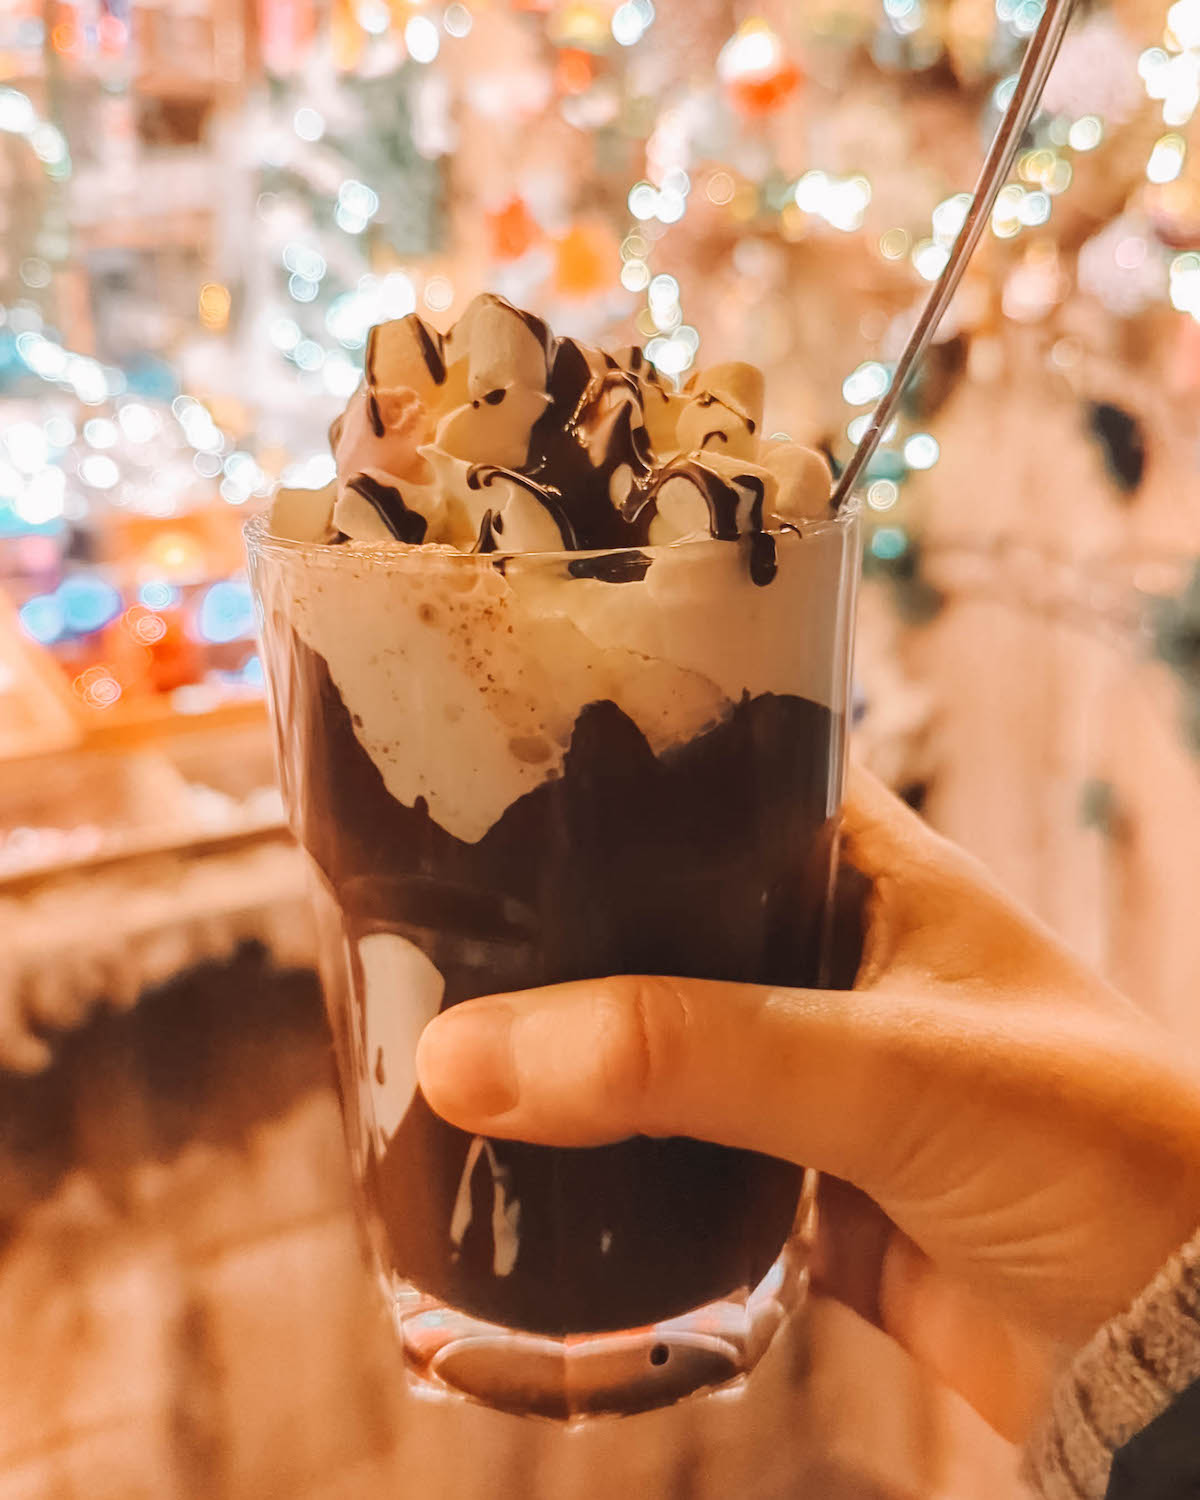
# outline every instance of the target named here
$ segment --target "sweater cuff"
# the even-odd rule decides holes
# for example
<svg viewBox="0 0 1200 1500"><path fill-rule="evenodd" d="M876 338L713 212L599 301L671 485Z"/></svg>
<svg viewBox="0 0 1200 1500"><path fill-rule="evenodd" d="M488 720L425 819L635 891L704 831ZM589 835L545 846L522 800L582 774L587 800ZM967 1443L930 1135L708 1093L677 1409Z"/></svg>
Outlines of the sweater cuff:
<svg viewBox="0 0 1200 1500"><path fill-rule="evenodd" d="M1025 1476L1046 1500L1103 1500L1115 1452L1159 1415L1200 1376L1200 1232L1174 1256L1128 1310L1106 1323L1080 1352L1054 1388L1049 1415L1025 1453Z"/></svg>

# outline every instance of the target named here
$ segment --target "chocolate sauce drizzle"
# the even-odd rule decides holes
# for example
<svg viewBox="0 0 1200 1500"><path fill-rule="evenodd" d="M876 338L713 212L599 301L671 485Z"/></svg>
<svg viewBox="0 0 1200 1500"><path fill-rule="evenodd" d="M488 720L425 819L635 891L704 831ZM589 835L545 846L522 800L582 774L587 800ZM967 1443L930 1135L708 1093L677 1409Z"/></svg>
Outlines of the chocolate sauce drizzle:
<svg viewBox="0 0 1200 1500"><path fill-rule="evenodd" d="M494 553L497 549L496 534L499 518L491 508L484 513L476 542L471 553L481 555Z"/></svg>
<svg viewBox="0 0 1200 1500"><path fill-rule="evenodd" d="M549 365L555 342L545 321L536 315L526 310L518 308L506 299L497 296L493 300L514 312L539 341L546 356Z"/></svg>
<svg viewBox="0 0 1200 1500"><path fill-rule="evenodd" d="M763 531L763 484L755 475L737 475L728 480L698 458L682 456L656 467L645 422L644 388L648 384L665 394L658 372L636 345L620 361L604 353L601 367L571 338L554 339L544 320L497 297L492 300L521 320L538 341L546 355L548 404L532 428L525 462L517 469L477 463L468 470L468 485L477 491L505 478L535 498L555 523L565 549L586 551L647 545L660 491L669 480L683 477L693 484L707 508L710 535L719 540L748 539L750 574L756 585L771 582L777 567L774 540ZM423 540L426 522L406 507L398 490L359 475L351 485L372 504L394 536L406 542ZM445 340L415 313L407 316L432 380L441 385L446 379ZM377 328L368 335L365 364L369 416L375 436L383 436L384 426L374 391ZM473 550L479 554L499 551L502 522L498 508L485 511ZM701 407L720 405L753 434L755 421L724 397L704 390L693 397ZM473 405L499 405L507 391L497 387L474 400ZM728 434L718 428L706 433L701 446L729 443ZM612 571L614 579L631 577L637 568L621 567Z"/></svg>
<svg viewBox="0 0 1200 1500"><path fill-rule="evenodd" d="M533 496L557 525L564 550L580 550L580 545L562 502L562 496L554 494L520 471L493 465L473 465L467 472L467 486L473 490L489 487L498 479L506 479ZM491 534L503 530L502 517L489 511L485 513L484 524ZM483 526L474 551L495 550L494 540L491 548L482 548Z"/></svg>
<svg viewBox="0 0 1200 1500"><path fill-rule="evenodd" d="M775 579L778 568L776 541L775 536L768 532L756 532L749 536L749 567L752 584L760 587L768 585Z"/></svg>
<svg viewBox="0 0 1200 1500"><path fill-rule="evenodd" d="M446 375L442 336L430 328L416 313L408 315L406 321L410 321L416 335L426 367L435 384L439 385L444 383Z"/></svg>
<svg viewBox="0 0 1200 1500"><path fill-rule="evenodd" d="M746 529L749 540L749 569L752 582L757 586L766 586L774 580L778 566L776 541L774 536L764 529L764 508L765 490L763 482L758 476L740 475L735 481L751 494Z"/></svg>
<svg viewBox="0 0 1200 1500"><path fill-rule="evenodd" d="M696 404L704 409L718 404L745 425L749 434L753 435L756 430L756 423L746 412L713 392L704 392L695 397Z"/></svg>
<svg viewBox="0 0 1200 1500"><path fill-rule="evenodd" d="M426 518L416 511L407 507L399 490L395 487L383 484L367 474L358 474L346 486L362 496L376 512L393 537L402 542L412 545L420 544L425 538L427 523Z"/></svg>
<svg viewBox="0 0 1200 1500"><path fill-rule="evenodd" d="M681 457L656 472L649 484L633 492L623 507L626 514L635 519L643 509L656 508L658 493L672 479L683 478L691 482L704 501L708 512L710 536L718 540L734 541L740 536L738 510L741 497L736 486L726 481L702 463L691 458ZM749 482L752 476L743 476L743 482ZM761 498L761 482L753 481L758 484Z"/></svg>
<svg viewBox="0 0 1200 1500"><path fill-rule="evenodd" d="M373 390L375 386L375 359L378 325L371 327L368 333L364 359L364 376L367 386Z"/></svg>
<svg viewBox="0 0 1200 1500"><path fill-rule="evenodd" d="M647 544L659 492L668 480L684 476L695 486L707 509L711 536L732 542L744 534L740 513L749 491L746 521L760 532L763 524L763 481L749 473L728 481L701 461L684 457L656 469L644 420L641 388L634 372L610 365L597 374L578 344L565 338L557 343L548 377L549 405L532 430L526 464L518 471L479 464L469 471L468 484L476 489L501 475L520 485L551 514L568 549L586 550ZM769 538L751 549L751 576L756 585L771 582L776 567L774 542ZM628 492L619 505L613 503L611 481L622 467L631 475ZM495 525L485 517L486 537L482 526L475 551L495 548ZM603 406L614 392L620 398L608 413ZM704 404L729 405L716 396ZM622 577L630 577L629 570L616 570Z"/></svg>
<svg viewBox="0 0 1200 1500"><path fill-rule="evenodd" d="M430 377L438 386L444 382L446 374L442 335L428 326L416 313L408 315L401 321L411 327ZM380 325L374 325L368 333L364 357L364 379L367 387L373 394L376 384L376 364L377 342Z"/></svg>

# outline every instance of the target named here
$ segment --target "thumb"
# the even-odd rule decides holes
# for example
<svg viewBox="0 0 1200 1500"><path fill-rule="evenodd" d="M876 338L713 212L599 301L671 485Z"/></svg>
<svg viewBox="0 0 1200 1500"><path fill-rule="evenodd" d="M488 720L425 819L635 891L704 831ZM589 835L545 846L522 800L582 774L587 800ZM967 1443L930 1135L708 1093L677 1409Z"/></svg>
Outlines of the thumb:
<svg viewBox="0 0 1200 1500"><path fill-rule="evenodd" d="M621 976L466 1002L439 1015L424 1031L417 1052L417 1076L432 1109L469 1132L565 1146L595 1145L635 1135L686 1135L772 1154L829 1171L869 1189L887 1172L897 1137L897 1123L927 1088L927 1065L904 1040L920 1033L895 995L779 989L696 980Z"/></svg>
<svg viewBox="0 0 1200 1500"><path fill-rule="evenodd" d="M913 1044L930 1032L911 1015L912 1002L877 983L919 923L909 886L934 894L956 854L867 773L853 772L844 821L847 854L873 884L862 975L870 988L856 992L802 990L646 976L589 980L459 1004L432 1020L421 1038L416 1059L420 1084L430 1107L464 1130L558 1145L594 1145L636 1134L685 1135L757 1150L814 1166L869 1188L878 1178L882 1160L927 1084L926 1047Z"/></svg>

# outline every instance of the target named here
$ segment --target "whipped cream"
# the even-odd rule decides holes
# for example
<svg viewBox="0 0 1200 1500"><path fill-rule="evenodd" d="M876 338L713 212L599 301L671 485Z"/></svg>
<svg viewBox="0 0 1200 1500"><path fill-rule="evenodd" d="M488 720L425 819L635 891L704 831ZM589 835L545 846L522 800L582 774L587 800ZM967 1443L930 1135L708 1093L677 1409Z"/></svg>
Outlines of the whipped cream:
<svg viewBox="0 0 1200 1500"><path fill-rule="evenodd" d="M280 565L262 572L265 619L286 622L321 658L390 794L409 808L423 797L431 815L446 831L471 844L479 840L520 796L561 773L578 714L588 703L609 699L634 721L659 756L717 723L745 695L794 693L843 712L846 688L838 673L838 633L847 629L850 591L841 585L854 553L846 526L829 523L807 533L783 531L776 539L777 578L769 588L753 584L742 546L706 540L651 550L625 581L573 576L567 558L542 556L512 557L501 572L492 558L463 558L443 548L322 547L281 549Z"/></svg>
<svg viewBox="0 0 1200 1500"><path fill-rule="evenodd" d="M291 490L278 496L271 520L275 533L303 541L345 539L352 543L449 546L459 551L512 553L663 544L706 536L722 540L764 536L753 555L756 577L770 579L771 534L780 525L829 515L830 474L822 456L793 443L762 441L763 377L757 367L735 361L696 374L682 391L667 385L635 346L612 354L551 334L543 321L487 293L475 299L446 335L413 315L371 329L362 383L330 431L339 476L328 508Z"/></svg>
<svg viewBox="0 0 1200 1500"><path fill-rule="evenodd" d="M365 1035L366 1089L373 1107L373 1123L380 1136L381 1147L386 1148L411 1106L417 1092L416 1049L422 1029L439 1013L445 988L444 979L429 957L413 942L399 934L379 930L359 939L357 946L361 975L361 1002Z"/></svg>
<svg viewBox="0 0 1200 1500"><path fill-rule="evenodd" d="M338 480L322 492L279 491L267 527L281 539L337 545L281 549L282 567L263 573L264 606L324 659L364 746L394 798L410 808L422 798L436 822L460 840L477 843L518 798L561 773L579 712L589 703L610 699L632 719L658 756L718 723L744 695L794 694L843 711L846 686L836 670L853 590L842 585L853 556L852 528L829 517L830 475L822 457L793 443L762 442L763 379L749 364L714 365L679 391L662 383L635 347L611 355L550 334L543 322L496 297L482 296L444 336L413 315L371 331L362 385L331 430Z"/></svg>

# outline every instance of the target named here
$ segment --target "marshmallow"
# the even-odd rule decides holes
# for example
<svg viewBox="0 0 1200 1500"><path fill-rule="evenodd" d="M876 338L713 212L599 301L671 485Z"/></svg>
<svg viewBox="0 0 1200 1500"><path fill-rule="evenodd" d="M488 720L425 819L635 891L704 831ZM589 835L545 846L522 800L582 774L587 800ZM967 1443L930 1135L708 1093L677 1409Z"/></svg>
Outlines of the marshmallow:
<svg viewBox="0 0 1200 1500"><path fill-rule="evenodd" d="M645 426L654 452L659 455L668 455L677 451L682 447L678 433L678 428L681 416L689 405L689 397L660 385L644 382L642 386L644 417Z"/></svg>
<svg viewBox="0 0 1200 1500"><path fill-rule="evenodd" d="M527 318L505 300L490 294L482 294L471 302L447 339L446 349L455 360L466 355L469 367L469 396L475 399L486 397L491 391L517 385L532 389L544 389L547 376L547 353L545 340Z"/></svg>
<svg viewBox="0 0 1200 1500"><path fill-rule="evenodd" d="M333 512L337 486L332 483L319 490L281 488L276 491L271 502L269 517L269 528L272 535L284 539L307 543L327 543L333 540L336 530L333 519Z"/></svg>
<svg viewBox="0 0 1200 1500"><path fill-rule="evenodd" d="M345 478L371 470L392 476L393 480L406 479L425 482L430 478L427 466L417 450L430 437L430 421L424 404L413 389L373 388L363 385L350 398L338 428L333 445L339 475Z"/></svg>
<svg viewBox="0 0 1200 1500"><path fill-rule="evenodd" d="M491 388L486 398L476 398L446 413L438 424L434 440L436 446L456 457L475 463L495 464L501 467L520 468L528 458L530 434L535 423L550 402L544 390L511 385Z"/></svg>
<svg viewBox="0 0 1200 1500"><path fill-rule="evenodd" d="M496 550L503 552L542 552L559 550L565 545L562 533L554 517L540 501L523 486L503 476L497 476L485 492L497 496L501 503L495 511L492 526Z"/></svg>
<svg viewBox="0 0 1200 1500"><path fill-rule="evenodd" d="M772 508L777 516L783 521L800 521L808 519L821 519L828 516L833 479L827 462L820 453L791 442L771 446L763 455L762 463L777 480L777 491Z"/></svg>
<svg viewBox="0 0 1200 1500"><path fill-rule="evenodd" d="M395 390L406 388L415 392L427 406L435 405L437 388L444 382L446 371L441 336L415 314L372 327L368 338L365 361L366 383L378 389Z"/></svg>
<svg viewBox="0 0 1200 1500"><path fill-rule="evenodd" d="M650 524L649 539L652 544L659 545L708 535L710 520L705 485L702 478L689 471L681 471L664 480L656 493L656 513Z"/></svg>
<svg viewBox="0 0 1200 1500"><path fill-rule="evenodd" d="M334 525L354 541L378 545L402 540L411 543L433 539L443 528L444 503L434 485L405 484L402 491L389 474L378 470L367 470L346 477L340 483L340 491L333 513ZM392 526L370 497L373 492L385 499L394 495L395 503L387 508L393 519ZM414 535L398 537L393 524L407 520L407 512L423 523L412 521Z"/></svg>

